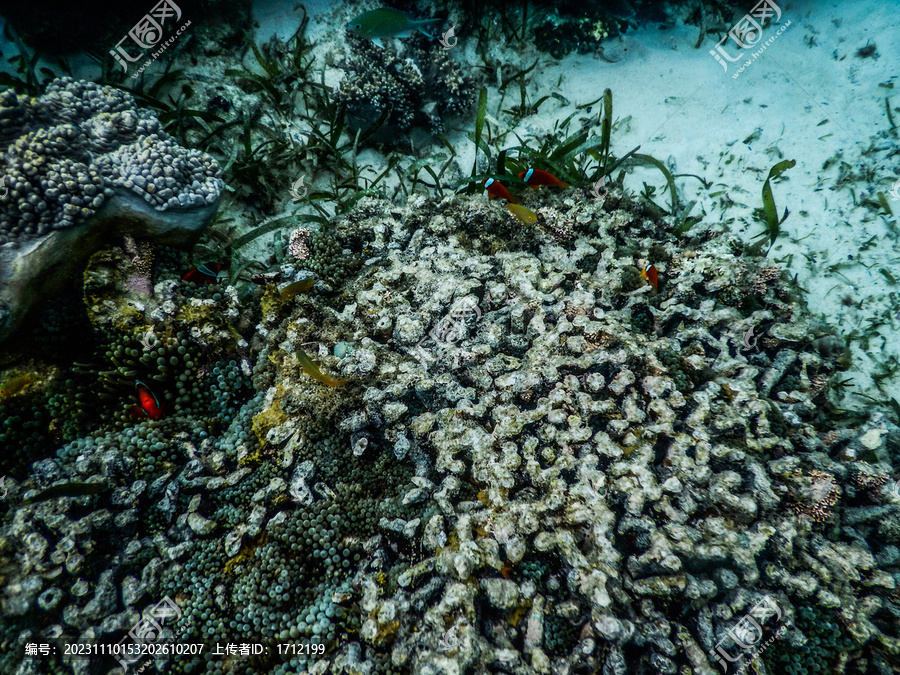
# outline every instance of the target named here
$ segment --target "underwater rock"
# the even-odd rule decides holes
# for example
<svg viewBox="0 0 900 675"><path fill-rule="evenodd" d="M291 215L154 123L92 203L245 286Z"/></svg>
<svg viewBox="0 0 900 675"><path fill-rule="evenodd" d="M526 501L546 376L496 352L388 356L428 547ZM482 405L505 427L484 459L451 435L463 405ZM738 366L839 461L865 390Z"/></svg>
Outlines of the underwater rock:
<svg viewBox="0 0 900 675"><path fill-rule="evenodd" d="M205 536L210 534L216 529L216 524L196 513L189 513L187 517L187 523L193 532L201 536Z"/></svg>
<svg viewBox="0 0 900 675"><path fill-rule="evenodd" d="M223 186L217 162L204 153L183 148L169 138L152 112L137 108L133 98L121 90L63 77L50 83L43 95L33 98L7 91L0 95L0 143L6 194L0 197L0 342L14 331L34 304L58 291L94 250L111 236L130 235L172 245L191 245L214 216Z"/></svg>
<svg viewBox="0 0 900 675"><path fill-rule="evenodd" d="M166 244L185 245L192 243L211 220L217 208L215 203L187 210L159 211L131 193L117 188L104 206L85 222L69 228L52 231L38 238L0 244L0 342L11 335L31 308L45 298L53 295L70 282L71 275L82 266L91 253L115 236L126 235L152 239Z"/></svg>

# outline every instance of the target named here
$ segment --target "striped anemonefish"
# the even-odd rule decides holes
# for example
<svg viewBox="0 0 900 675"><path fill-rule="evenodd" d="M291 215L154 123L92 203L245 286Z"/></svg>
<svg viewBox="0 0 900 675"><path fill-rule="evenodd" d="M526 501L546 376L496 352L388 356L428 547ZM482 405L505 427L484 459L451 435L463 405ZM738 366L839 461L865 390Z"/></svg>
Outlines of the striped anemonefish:
<svg viewBox="0 0 900 675"><path fill-rule="evenodd" d="M131 412L133 417L139 417L143 414L153 420L159 420L163 415L163 410L157 398L145 383L136 379L136 389L139 405L132 407Z"/></svg>
<svg viewBox="0 0 900 675"><path fill-rule="evenodd" d="M653 286L654 290L658 292L659 288L658 271L656 267L652 264L648 264L641 272L641 276L649 282Z"/></svg>
<svg viewBox="0 0 900 675"><path fill-rule="evenodd" d="M498 180L489 177L483 181L483 185L486 187L489 199L500 198L512 203L517 203L518 200L512 196Z"/></svg>
<svg viewBox="0 0 900 675"><path fill-rule="evenodd" d="M218 277L218 273L223 269L224 265L213 261L212 263L202 264L196 266L183 275L182 280L188 282L200 284L207 283L215 283Z"/></svg>
<svg viewBox="0 0 900 675"><path fill-rule="evenodd" d="M550 173L539 169L530 168L519 173L519 178L534 189L541 185L546 185L550 186L568 188L569 184L560 180Z"/></svg>

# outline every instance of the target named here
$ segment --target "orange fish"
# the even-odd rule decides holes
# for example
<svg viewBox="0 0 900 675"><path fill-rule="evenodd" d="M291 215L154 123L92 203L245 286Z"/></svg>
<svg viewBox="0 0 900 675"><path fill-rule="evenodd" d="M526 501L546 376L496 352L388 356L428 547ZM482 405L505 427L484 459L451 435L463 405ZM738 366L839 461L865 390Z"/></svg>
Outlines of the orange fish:
<svg viewBox="0 0 900 675"><path fill-rule="evenodd" d="M138 417L142 414L153 420L161 419L163 412L162 407L157 398L145 383L137 379L136 384L136 390L140 406L132 406L132 416Z"/></svg>
<svg viewBox="0 0 900 675"><path fill-rule="evenodd" d="M206 283L216 283L219 273L225 265L213 261L212 263L202 264L193 268L183 275L182 280L189 282L201 284Z"/></svg>
<svg viewBox="0 0 900 675"><path fill-rule="evenodd" d="M553 175L546 171L530 168L519 173L519 178L535 190L539 185L544 185L567 188L571 186L568 183L561 181Z"/></svg>
<svg viewBox="0 0 900 675"><path fill-rule="evenodd" d="M493 178L487 178L482 182L487 189L488 197L489 199L500 198L512 203L516 203L519 201L512 196L500 182Z"/></svg>
<svg viewBox="0 0 900 675"><path fill-rule="evenodd" d="M654 290L658 292L659 288L658 271L653 264L648 264L641 272L641 276L649 282L654 288Z"/></svg>

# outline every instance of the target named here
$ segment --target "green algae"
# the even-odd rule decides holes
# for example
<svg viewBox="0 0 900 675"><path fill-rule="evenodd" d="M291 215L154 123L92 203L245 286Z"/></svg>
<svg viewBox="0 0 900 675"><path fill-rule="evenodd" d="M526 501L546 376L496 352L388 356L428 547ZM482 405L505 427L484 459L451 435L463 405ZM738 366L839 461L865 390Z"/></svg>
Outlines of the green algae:
<svg viewBox="0 0 900 675"><path fill-rule="evenodd" d="M764 219L766 226L770 246L774 243L780 232L780 225L785 221L789 214L789 210L786 208L783 216L779 217L775 203L771 185L771 181L778 177L788 169L793 167L797 164L795 160L785 160L778 163L771 168L762 188L762 195Z"/></svg>

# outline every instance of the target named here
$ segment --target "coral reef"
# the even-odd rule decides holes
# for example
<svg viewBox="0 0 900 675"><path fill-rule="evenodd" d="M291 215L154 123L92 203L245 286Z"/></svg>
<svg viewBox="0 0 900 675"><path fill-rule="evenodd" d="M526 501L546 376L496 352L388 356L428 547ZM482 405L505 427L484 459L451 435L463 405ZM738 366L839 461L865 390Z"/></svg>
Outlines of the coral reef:
<svg viewBox="0 0 900 675"><path fill-rule="evenodd" d="M168 673L713 672L719 659L745 660L734 627L764 602L773 609L758 621L767 640L780 626L791 626L754 664L758 672L890 672L898 645L893 594L900 569L900 502L884 488L899 456L900 430L877 411L868 420L836 424L828 394L842 355L809 317L791 284L766 259L736 255L734 241L712 234L678 240L665 222L612 187L597 201L581 190L525 192L523 199L539 220L525 227L501 205L470 197L412 198L402 210L369 196L328 227L297 232L293 257L239 302L234 287L179 283L174 269L189 263L160 246L154 252L152 297L127 288L148 254L127 240L96 255L86 278L90 318L107 345L83 377L121 392L135 376L157 385L169 411L163 419L96 421L5 486L16 513L0 523L0 634L11 637L0 667L12 669L23 642L55 636L119 640L163 596L175 601L181 614L171 629L197 641L300 641L321 646L322 654L269 654L252 659L182 658L158 665ZM309 291L281 299L276 284L309 277L318 279ZM330 387L305 373L303 354L345 385ZM749 328L765 324L771 337L748 352L742 339ZM660 269L658 291L639 275L649 260ZM77 667L123 672L98 656ZM155 335L144 348L138 341L149 326ZM111 273L129 256L134 267Z"/></svg>
<svg viewBox="0 0 900 675"><path fill-rule="evenodd" d="M214 215L224 185L217 163L203 152L182 148L164 132L154 113L137 108L132 96L116 88L64 78L53 81L39 97L20 96L9 90L0 95L0 142L2 170L8 190L0 199L0 340L8 337L35 303L56 291L96 248L111 235L129 234L170 244L191 244Z"/></svg>
<svg viewBox="0 0 900 675"><path fill-rule="evenodd" d="M83 299L66 297L61 305L51 305L9 354L9 359L27 358L37 384L14 396L0 396L0 472L19 474L35 454L88 434L104 424L120 428L134 424L127 411L135 402L135 381L146 381L172 413L190 407L191 402L206 395L196 382L207 375L215 362L238 354L248 345L238 332L251 326L247 310L240 310L235 290L212 284L198 286L179 280L189 265L185 253L126 237L93 254L84 273Z"/></svg>
<svg viewBox="0 0 900 675"><path fill-rule="evenodd" d="M419 37L408 40L404 46L380 48L370 41L354 36L348 36L351 53L340 65L347 72L336 93L338 99L345 104L351 128L367 131L380 120L383 125L373 139L382 141L395 140L395 134L407 132L412 126L426 125L435 133L443 130L443 118L464 114L473 104L474 89L470 78L464 74L457 63L438 45Z"/></svg>
<svg viewBox="0 0 900 675"><path fill-rule="evenodd" d="M34 98L5 91L0 102L0 138L3 150L3 172L10 191L0 202L0 242L19 241L76 225L95 214L118 187L130 191L158 209L208 205L216 202L222 187L217 166L210 156L178 147L165 133L153 113L136 107L133 97L118 89L68 78L53 81L42 96Z"/></svg>
<svg viewBox="0 0 900 675"><path fill-rule="evenodd" d="M592 53L601 48L603 40L612 35L613 37L619 32L614 28L615 24L600 18L560 16L556 13L550 13L534 27L534 43L536 48L551 54L554 58L561 59L570 52L574 51L581 54Z"/></svg>
<svg viewBox="0 0 900 675"><path fill-rule="evenodd" d="M350 305L364 327L359 350L340 361L343 377L366 379L365 412L353 411L340 428L387 444L419 469L405 500L423 505L418 517L393 526L421 547L401 577L396 589L382 589L373 574L363 579L361 638L377 646L390 634L392 662L406 672L485 668L502 658L505 672L548 672L569 668L586 672L701 671L715 666L715 650L729 629L764 596L773 596L781 607L807 603L813 589L824 611L839 612L861 643L897 640L892 630L873 627L871 617L890 602L887 598L861 602L845 575L871 574L877 542L838 530L823 542L815 524L841 509L832 477L813 469L824 448L826 390L813 384L840 368L836 353L819 354L817 332L788 287L765 261L734 257L725 238L685 247L665 234L665 225L611 195L605 214L577 192L534 207L545 223L530 233L570 231L565 248L546 237L538 254L516 249L495 253L494 205L447 200L438 204L417 200L387 234L380 220L358 222L383 256ZM740 351L742 333L766 320L779 339L750 356ZM660 294L642 281L637 266L652 253L663 269ZM815 557L787 566L781 536ZM880 510L881 497L869 490L859 507ZM876 572L890 585L894 569L887 565ZM875 423L895 439L898 429L882 420ZM827 570L843 557L844 575ZM298 326L297 341L311 338ZM806 464L805 480L794 474ZM804 504L792 513L784 504Z"/></svg>

